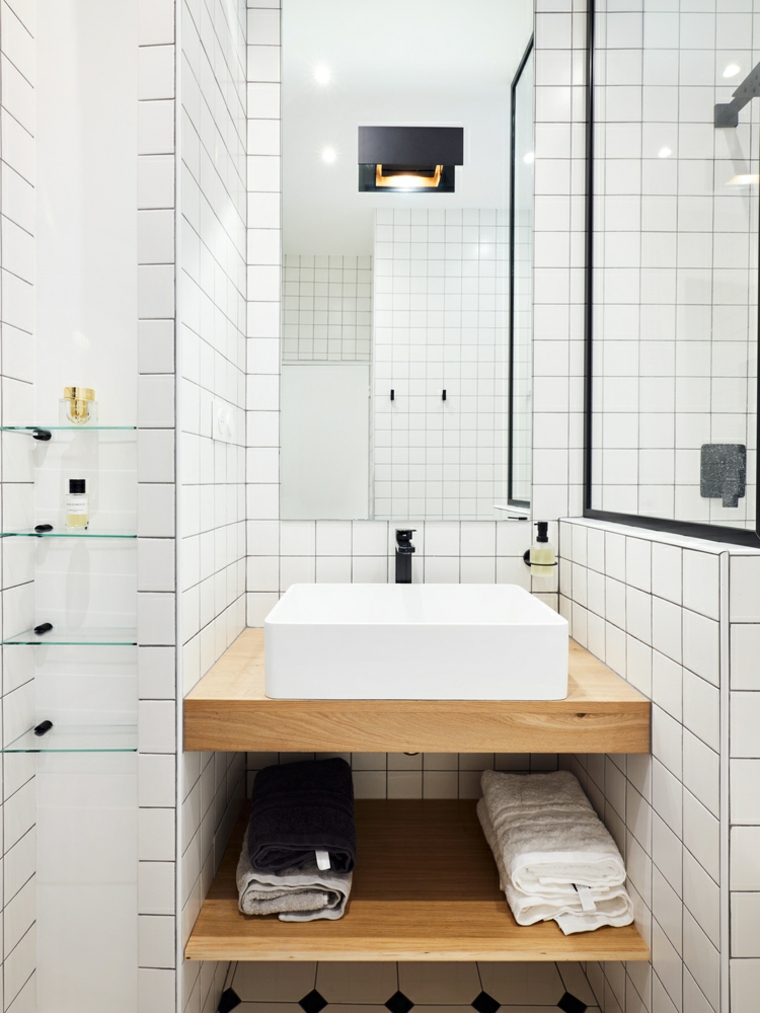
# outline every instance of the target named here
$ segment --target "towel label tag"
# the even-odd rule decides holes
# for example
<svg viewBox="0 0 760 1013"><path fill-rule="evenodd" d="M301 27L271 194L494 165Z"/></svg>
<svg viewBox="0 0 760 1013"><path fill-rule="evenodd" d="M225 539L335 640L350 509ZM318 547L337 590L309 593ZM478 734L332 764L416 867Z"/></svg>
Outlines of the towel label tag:
<svg viewBox="0 0 760 1013"><path fill-rule="evenodd" d="M317 867L321 871L329 870L331 866L329 852L325 850L316 850L315 853Z"/></svg>
<svg viewBox="0 0 760 1013"><path fill-rule="evenodd" d="M582 908L584 912L593 912L597 910L596 905L593 899L591 888L587 886L580 886L574 884L576 890L578 894Z"/></svg>

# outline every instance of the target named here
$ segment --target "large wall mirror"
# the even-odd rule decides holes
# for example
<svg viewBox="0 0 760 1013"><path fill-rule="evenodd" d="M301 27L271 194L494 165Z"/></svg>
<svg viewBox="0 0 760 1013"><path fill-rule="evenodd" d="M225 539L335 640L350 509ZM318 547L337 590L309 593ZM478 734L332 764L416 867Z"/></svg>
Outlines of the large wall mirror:
<svg viewBox="0 0 760 1013"><path fill-rule="evenodd" d="M516 514L510 503L509 448L529 451L529 440L510 444L510 332L512 83L522 63L525 82L533 75L523 61L532 31L532 0L387 0L380 6L367 0L282 0L283 48L282 91L283 197L282 487L281 516L285 519L500 519ZM532 88L519 91L522 156L532 152ZM527 265L524 202L529 199L523 170L518 191L520 264ZM520 476L510 498L526 502L530 477L529 456L522 455ZM530 303L529 276L520 271L519 312ZM521 385L519 423L524 438L529 401ZM524 314L518 341L530 335Z"/></svg>

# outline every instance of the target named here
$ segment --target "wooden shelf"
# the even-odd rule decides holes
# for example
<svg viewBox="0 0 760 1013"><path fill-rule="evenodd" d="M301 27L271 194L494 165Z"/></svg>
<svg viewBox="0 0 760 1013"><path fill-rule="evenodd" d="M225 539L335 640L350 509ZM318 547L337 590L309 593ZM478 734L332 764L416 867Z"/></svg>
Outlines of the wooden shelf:
<svg viewBox="0 0 760 1013"><path fill-rule="evenodd" d="M184 700L184 746L185 750L348 752L509 752L648 753L650 749L650 702L626 682L574 642L570 642L569 695L564 701L524 701L274 700L264 693L264 630L246 629Z"/></svg>
<svg viewBox="0 0 760 1013"><path fill-rule="evenodd" d="M189 960L260 961L268 960L317 961L474 961L648 961L649 949L634 926L564 936L553 920L528 927L517 926L498 884L498 871L475 814L475 801L384 800L356 802L358 857L350 900L345 917L336 922L284 923L274 917L249 917L239 914L235 872L248 815L243 812L185 949Z"/></svg>

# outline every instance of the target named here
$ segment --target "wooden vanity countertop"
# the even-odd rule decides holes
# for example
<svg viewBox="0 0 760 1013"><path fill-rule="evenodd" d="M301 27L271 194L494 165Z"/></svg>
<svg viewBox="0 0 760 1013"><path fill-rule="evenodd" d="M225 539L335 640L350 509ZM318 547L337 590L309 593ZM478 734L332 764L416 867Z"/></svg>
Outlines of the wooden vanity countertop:
<svg viewBox="0 0 760 1013"><path fill-rule="evenodd" d="M651 702L574 641L570 640L568 697L558 701L332 700L269 699L265 694L264 659L264 630L246 629L184 700L184 750L329 752L550 753L649 753Z"/></svg>

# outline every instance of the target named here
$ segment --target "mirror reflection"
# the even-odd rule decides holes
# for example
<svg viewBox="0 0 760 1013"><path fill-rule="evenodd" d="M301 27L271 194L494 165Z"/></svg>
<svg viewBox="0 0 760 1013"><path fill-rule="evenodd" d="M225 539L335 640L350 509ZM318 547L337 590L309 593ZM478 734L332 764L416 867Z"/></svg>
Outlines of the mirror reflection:
<svg viewBox="0 0 760 1013"><path fill-rule="evenodd" d="M283 210L282 487L281 516L286 519L489 519L509 517L509 457L510 177L513 81L532 33L532 5L524 0L415 0L389 0L380 8L363 0L283 0ZM526 144L532 145L532 97L524 101Z"/></svg>

